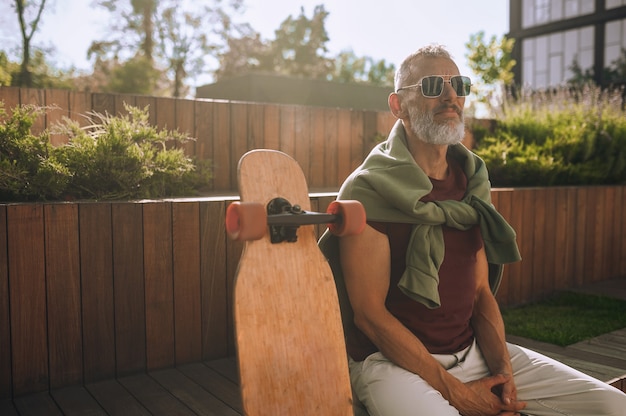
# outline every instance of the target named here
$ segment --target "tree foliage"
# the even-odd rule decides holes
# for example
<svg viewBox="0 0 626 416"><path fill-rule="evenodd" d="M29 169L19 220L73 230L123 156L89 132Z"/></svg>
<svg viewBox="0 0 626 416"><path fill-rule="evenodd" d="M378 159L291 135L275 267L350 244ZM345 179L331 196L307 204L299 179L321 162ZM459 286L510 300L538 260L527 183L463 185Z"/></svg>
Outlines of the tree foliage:
<svg viewBox="0 0 626 416"><path fill-rule="evenodd" d="M101 0L96 3L107 9L112 17L107 39L93 42L87 54L101 61L115 60L123 67L130 61L147 63L163 74L158 80L154 80L153 90L165 89L169 94L177 97L184 96L186 92L185 81L190 77L201 73L207 69L210 59L225 42L225 37L233 24L231 14L236 13L241 9L242 0L213 0L211 5L180 0ZM110 88L130 87L143 84L144 80L135 80L122 85L113 83ZM140 73L129 68L125 71L127 76L131 75L141 77ZM134 90L117 90L117 92L139 92Z"/></svg>
<svg viewBox="0 0 626 416"><path fill-rule="evenodd" d="M31 54L31 43L34 35L38 28L46 2L46 0L41 0L38 4L35 2L28 2L24 0L14 0L14 7L18 18L22 42L22 62L20 67L20 71L18 75L18 83L23 86L28 87L33 87L33 82L30 64ZM29 21L29 16L31 17Z"/></svg>
<svg viewBox="0 0 626 416"><path fill-rule="evenodd" d="M487 42L484 30L470 35L470 41L466 43L468 64L470 68L479 78L478 82L474 82L474 91L477 97L477 101L484 103L487 107L488 111L493 112L495 108L501 104L501 99L504 94L506 89L513 86L514 78L513 69L517 62L512 57L512 52L514 44L514 39L509 39L503 35L499 40L497 36L492 35Z"/></svg>

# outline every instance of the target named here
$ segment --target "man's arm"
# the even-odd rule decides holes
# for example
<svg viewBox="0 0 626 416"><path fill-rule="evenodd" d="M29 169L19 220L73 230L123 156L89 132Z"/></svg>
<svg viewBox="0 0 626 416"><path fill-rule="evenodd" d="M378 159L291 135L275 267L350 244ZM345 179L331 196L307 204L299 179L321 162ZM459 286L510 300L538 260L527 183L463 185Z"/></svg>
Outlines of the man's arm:
<svg viewBox="0 0 626 416"><path fill-rule="evenodd" d="M500 374L467 385L448 373L432 356L421 342L388 311L385 305L385 301L390 282L390 251L387 236L366 225L364 232L355 236L341 237L340 242L341 263L346 286L353 311L355 325L364 332L386 357L397 365L417 374L427 382L464 415L498 415L505 409L500 400L490 392L492 387L506 383L508 378Z"/></svg>
<svg viewBox="0 0 626 416"><path fill-rule="evenodd" d="M505 332L503 320L497 303L489 285L488 266L484 247L477 254L477 286L473 314L471 320L477 342L480 347L488 367L492 375L502 374L509 377L509 381L502 385L501 400L506 404L515 404L517 400L516 388L512 376L512 368L505 338Z"/></svg>

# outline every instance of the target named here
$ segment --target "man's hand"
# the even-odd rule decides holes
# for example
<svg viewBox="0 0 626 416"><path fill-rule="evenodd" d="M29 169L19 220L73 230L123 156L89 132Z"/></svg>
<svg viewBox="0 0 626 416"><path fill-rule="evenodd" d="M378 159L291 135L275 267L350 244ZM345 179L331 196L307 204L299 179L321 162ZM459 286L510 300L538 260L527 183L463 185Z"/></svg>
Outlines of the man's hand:
<svg viewBox="0 0 626 416"><path fill-rule="evenodd" d="M452 404L456 407L463 416L502 415L515 415L526 406L526 403L517 401L516 391L512 376L501 374L488 377L464 384L467 388L461 397Z"/></svg>

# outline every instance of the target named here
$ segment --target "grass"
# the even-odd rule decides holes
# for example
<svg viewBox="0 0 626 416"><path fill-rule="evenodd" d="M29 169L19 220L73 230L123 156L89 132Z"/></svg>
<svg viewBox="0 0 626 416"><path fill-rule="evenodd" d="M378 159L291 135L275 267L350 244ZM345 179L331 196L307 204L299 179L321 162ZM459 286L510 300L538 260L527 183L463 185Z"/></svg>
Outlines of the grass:
<svg viewBox="0 0 626 416"><path fill-rule="evenodd" d="M542 301L518 307L503 309L502 313L507 333L561 346L566 346L616 330L626 327L626 301L600 296L567 292L561 292Z"/></svg>

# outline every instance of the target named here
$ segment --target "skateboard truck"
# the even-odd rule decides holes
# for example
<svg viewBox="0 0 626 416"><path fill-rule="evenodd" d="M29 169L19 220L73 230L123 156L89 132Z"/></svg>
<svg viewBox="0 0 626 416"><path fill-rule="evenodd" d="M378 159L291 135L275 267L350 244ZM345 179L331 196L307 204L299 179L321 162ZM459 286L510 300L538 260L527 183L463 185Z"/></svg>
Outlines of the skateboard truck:
<svg viewBox="0 0 626 416"><path fill-rule="evenodd" d="M278 197L271 200L266 206L256 202L242 202L236 201L229 205L227 209L225 222L227 234L232 240L241 241L248 241L261 239L269 231L270 242L274 244L285 242L297 242L297 231L300 226L305 225L327 224L330 231L338 236L359 234L365 226L366 216L363 206L357 201L334 201L329 204L326 213L314 212L303 210L300 205L293 205L286 199Z"/></svg>
<svg viewBox="0 0 626 416"><path fill-rule="evenodd" d="M267 222L270 232L270 239L273 244L284 242L297 242L297 230L300 225L319 224L331 223L337 221L337 215L325 213L310 212L302 209L300 205L293 205L286 199L279 197L271 200L267 206Z"/></svg>

